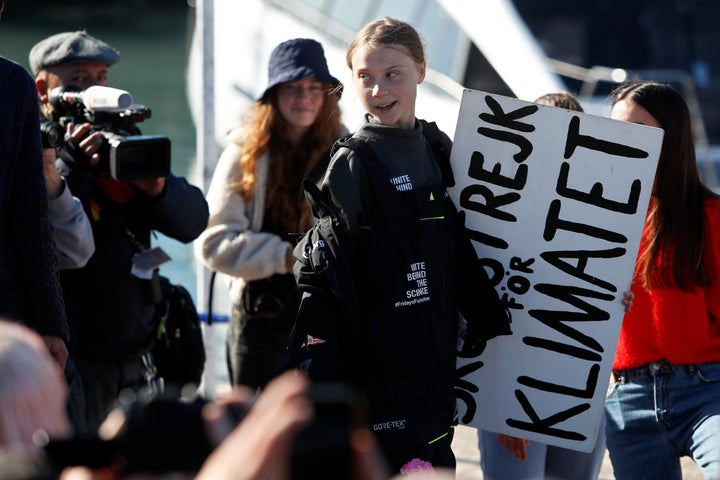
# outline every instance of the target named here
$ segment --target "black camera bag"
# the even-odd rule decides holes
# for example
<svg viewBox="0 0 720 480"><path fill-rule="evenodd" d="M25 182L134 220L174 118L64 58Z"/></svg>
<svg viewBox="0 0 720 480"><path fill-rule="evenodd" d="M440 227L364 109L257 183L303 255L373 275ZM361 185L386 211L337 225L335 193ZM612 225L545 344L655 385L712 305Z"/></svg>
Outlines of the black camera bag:
<svg viewBox="0 0 720 480"><path fill-rule="evenodd" d="M168 278L159 276L162 298L158 304L156 313L157 331L157 336L152 350L152 354L159 376L163 378L166 385L182 386L188 383L199 385L203 374L206 357L200 318L190 293L182 285L172 284Z"/></svg>
<svg viewBox="0 0 720 480"><path fill-rule="evenodd" d="M295 315L299 306L300 294L292 274L275 274L267 278L248 281L244 287L240 306L246 318L264 318L269 319Z"/></svg>

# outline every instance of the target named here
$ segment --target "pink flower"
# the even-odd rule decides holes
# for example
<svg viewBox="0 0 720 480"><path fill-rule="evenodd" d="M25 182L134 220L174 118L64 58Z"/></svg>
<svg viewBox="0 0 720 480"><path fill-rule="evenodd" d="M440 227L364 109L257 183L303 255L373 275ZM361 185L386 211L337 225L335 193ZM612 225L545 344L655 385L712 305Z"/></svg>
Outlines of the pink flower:
<svg viewBox="0 0 720 480"><path fill-rule="evenodd" d="M401 467L400 472L403 476L411 476L415 474L424 474L425 477L431 476L434 477L435 471L431 463L417 458L415 458L405 464Z"/></svg>

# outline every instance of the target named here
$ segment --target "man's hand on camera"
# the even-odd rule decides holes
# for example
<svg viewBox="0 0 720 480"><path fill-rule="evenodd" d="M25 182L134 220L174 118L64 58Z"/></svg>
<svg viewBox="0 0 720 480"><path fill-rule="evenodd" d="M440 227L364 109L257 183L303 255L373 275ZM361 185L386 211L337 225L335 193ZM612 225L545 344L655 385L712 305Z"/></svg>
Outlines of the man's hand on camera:
<svg viewBox="0 0 720 480"><path fill-rule="evenodd" d="M92 126L89 122L81 124L76 127L73 123L67 125L66 137L66 141L78 148L90 159L90 165L92 166L98 163L100 159L99 151L105 141L105 139L101 132L98 131L88 134Z"/></svg>
<svg viewBox="0 0 720 480"><path fill-rule="evenodd" d="M148 196L153 197L157 197L161 195L165 187L166 181L165 177L154 178L133 180L130 182L136 187L141 190L145 192Z"/></svg>

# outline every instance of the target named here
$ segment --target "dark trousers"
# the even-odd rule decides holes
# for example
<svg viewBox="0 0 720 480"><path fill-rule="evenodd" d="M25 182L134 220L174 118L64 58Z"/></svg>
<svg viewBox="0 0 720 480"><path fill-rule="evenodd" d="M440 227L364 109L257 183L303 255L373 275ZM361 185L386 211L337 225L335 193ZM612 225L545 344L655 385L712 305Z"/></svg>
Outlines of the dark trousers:
<svg viewBox="0 0 720 480"><path fill-rule="evenodd" d="M136 359L121 361L101 361L76 358L75 364L82 380L85 397L85 415L88 433L95 433L112 409L116 407L118 398L121 392L127 388L135 392L147 387L148 381L146 374L147 371L141 357L139 355Z"/></svg>
<svg viewBox="0 0 720 480"><path fill-rule="evenodd" d="M294 315L283 315L273 318L266 318L247 315L238 305L234 305L231 314L226 341L227 353L226 357L230 382L234 385L246 385L256 389L264 387L272 378L278 374L280 362L285 353L289 337L294 321Z"/></svg>
<svg viewBox="0 0 720 480"><path fill-rule="evenodd" d="M75 364L73 357L69 357L67 361L64 373L69 390L67 404L67 409L68 417L75 433L79 435L88 434L85 415L85 397L82 380Z"/></svg>

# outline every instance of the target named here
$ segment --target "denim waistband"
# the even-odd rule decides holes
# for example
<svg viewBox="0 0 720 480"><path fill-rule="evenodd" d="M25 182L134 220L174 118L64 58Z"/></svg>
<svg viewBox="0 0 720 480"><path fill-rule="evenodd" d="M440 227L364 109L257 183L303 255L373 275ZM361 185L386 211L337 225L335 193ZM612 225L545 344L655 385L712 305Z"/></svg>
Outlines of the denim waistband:
<svg viewBox="0 0 720 480"><path fill-rule="evenodd" d="M700 369L717 363L719 362L709 362L694 364L671 364L668 360L662 360L651 362L631 369L615 370L611 371L616 382L625 383L631 379L640 377L647 378L674 373L684 373L689 375L693 375Z"/></svg>

